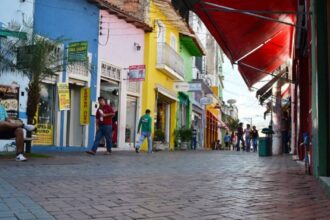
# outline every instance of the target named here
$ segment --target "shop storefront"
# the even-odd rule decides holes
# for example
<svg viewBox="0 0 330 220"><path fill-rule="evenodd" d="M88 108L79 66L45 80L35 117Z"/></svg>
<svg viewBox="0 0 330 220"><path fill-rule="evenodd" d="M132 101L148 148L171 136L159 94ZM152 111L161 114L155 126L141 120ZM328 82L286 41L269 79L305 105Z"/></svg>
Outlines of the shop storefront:
<svg viewBox="0 0 330 220"><path fill-rule="evenodd" d="M203 129L204 131L203 124L203 110L197 106L195 105L193 105L192 114L192 123L194 127L197 131L197 148L203 148Z"/></svg>
<svg viewBox="0 0 330 220"><path fill-rule="evenodd" d="M137 117L138 101L138 97L131 96L127 96L127 103L126 118L125 137L125 143L129 145L129 147L135 147L136 134L137 122Z"/></svg>
<svg viewBox="0 0 330 220"><path fill-rule="evenodd" d="M55 138L54 140L55 135L56 121L57 101L56 86L52 84L48 84L42 83L40 91L40 101L35 118L35 122L37 127L37 131L35 133L36 137L37 137L33 144L36 145L50 146L55 144Z"/></svg>
<svg viewBox="0 0 330 220"><path fill-rule="evenodd" d="M218 125L219 121L216 116L211 113L212 112L208 111L206 113L206 122L205 135L206 133L205 140L205 148L207 149L211 149L214 147L215 143L218 139Z"/></svg>
<svg viewBox="0 0 330 220"><path fill-rule="evenodd" d="M191 124L190 109L190 104L189 97L185 94L179 91L178 96L179 101L178 106L177 117L178 119L177 124L177 128L190 128Z"/></svg>
<svg viewBox="0 0 330 220"><path fill-rule="evenodd" d="M120 84L118 81L110 80L101 80L101 85L100 96L104 97L106 100L107 104L111 106L113 109L115 113L115 115L112 119L113 125L112 135L112 139L113 147L118 147L118 126L120 123L118 115L118 111L120 108L120 103L119 98L120 94L120 87L119 89ZM103 144L104 142L100 143Z"/></svg>
<svg viewBox="0 0 330 220"><path fill-rule="evenodd" d="M159 85L157 85L156 93L156 97L154 117L154 128L155 132L164 134L165 148L167 148L168 150L170 143L170 139L173 134L171 134L171 129L173 132L174 128L171 126L175 126L173 123L174 118L176 113L175 111L177 102L176 94L175 93L170 91Z"/></svg>

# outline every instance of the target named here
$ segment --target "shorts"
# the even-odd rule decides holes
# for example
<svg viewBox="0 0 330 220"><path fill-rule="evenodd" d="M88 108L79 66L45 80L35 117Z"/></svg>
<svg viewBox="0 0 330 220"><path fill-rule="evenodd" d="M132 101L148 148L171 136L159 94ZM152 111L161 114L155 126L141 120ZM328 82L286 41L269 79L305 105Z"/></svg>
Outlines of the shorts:
<svg viewBox="0 0 330 220"><path fill-rule="evenodd" d="M0 139L9 139L14 138L16 137L15 132L15 130L9 130L1 132L0 133Z"/></svg>

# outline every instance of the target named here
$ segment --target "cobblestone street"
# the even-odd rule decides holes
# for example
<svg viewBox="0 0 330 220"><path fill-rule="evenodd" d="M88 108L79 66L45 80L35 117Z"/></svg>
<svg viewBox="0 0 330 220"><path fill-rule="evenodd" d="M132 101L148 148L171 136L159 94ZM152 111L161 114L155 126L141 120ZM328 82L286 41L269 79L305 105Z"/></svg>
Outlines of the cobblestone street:
<svg viewBox="0 0 330 220"><path fill-rule="evenodd" d="M330 199L312 176L305 175L303 168L287 156L260 158L254 153L201 151L195 152L157 152L151 155L117 151L108 157L100 153L94 157L83 153L62 153L52 154L53 158L43 159L32 159L28 162L22 163L4 159L0 160L0 219L6 219L165 219L299 219L330 219Z"/></svg>

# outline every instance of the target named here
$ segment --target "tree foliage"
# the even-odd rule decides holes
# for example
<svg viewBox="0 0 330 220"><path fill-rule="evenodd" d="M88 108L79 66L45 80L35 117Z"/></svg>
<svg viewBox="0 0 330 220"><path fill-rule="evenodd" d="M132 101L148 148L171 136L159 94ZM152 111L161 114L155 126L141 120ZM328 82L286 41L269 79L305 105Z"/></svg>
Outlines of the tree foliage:
<svg viewBox="0 0 330 220"><path fill-rule="evenodd" d="M238 127L239 123L239 119L234 119L231 117L229 117L228 120L227 124L231 131L236 131Z"/></svg>
<svg viewBox="0 0 330 220"><path fill-rule="evenodd" d="M27 108L28 123L33 123L37 110L38 105L40 98L40 83L46 78L54 76L63 69L63 55L60 49L60 47L63 41L61 39L51 40L35 35L31 35L30 38L5 38L0 40L0 74L6 72L11 72L24 75L28 77L29 81L27 92L28 93Z"/></svg>

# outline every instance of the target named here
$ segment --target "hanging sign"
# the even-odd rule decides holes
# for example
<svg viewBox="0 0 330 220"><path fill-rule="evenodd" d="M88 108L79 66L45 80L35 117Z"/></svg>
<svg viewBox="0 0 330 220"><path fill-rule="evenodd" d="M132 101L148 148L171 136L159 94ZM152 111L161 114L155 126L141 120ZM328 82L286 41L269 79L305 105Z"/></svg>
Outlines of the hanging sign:
<svg viewBox="0 0 330 220"><path fill-rule="evenodd" d="M190 82L192 83L186 82L176 82L178 83L174 83L174 89L181 92L191 92L200 91L202 90L202 86L201 83L194 83Z"/></svg>
<svg viewBox="0 0 330 220"><path fill-rule="evenodd" d="M133 81L143 81L145 78L145 65L131 65L133 66L129 66L128 79L128 80Z"/></svg>
<svg viewBox="0 0 330 220"><path fill-rule="evenodd" d="M211 97L204 97L200 99L200 104L203 105L208 105L213 103L213 98Z"/></svg>
<svg viewBox="0 0 330 220"><path fill-rule="evenodd" d="M88 42L86 41L83 41L79 42L75 42L69 43L68 48L68 62L79 62L86 61L88 56L87 57L88 46Z"/></svg>
<svg viewBox="0 0 330 220"><path fill-rule="evenodd" d="M59 104L59 109L60 111L65 110L70 110L70 99L69 88L69 84L67 83L59 83L57 84L58 88Z"/></svg>
<svg viewBox="0 0 330 220"><path fill-rule="evenodd" d="M90 88L81 88L81 92L80 113L80 124L83 125L88 125L90 122Z"/></svg>

